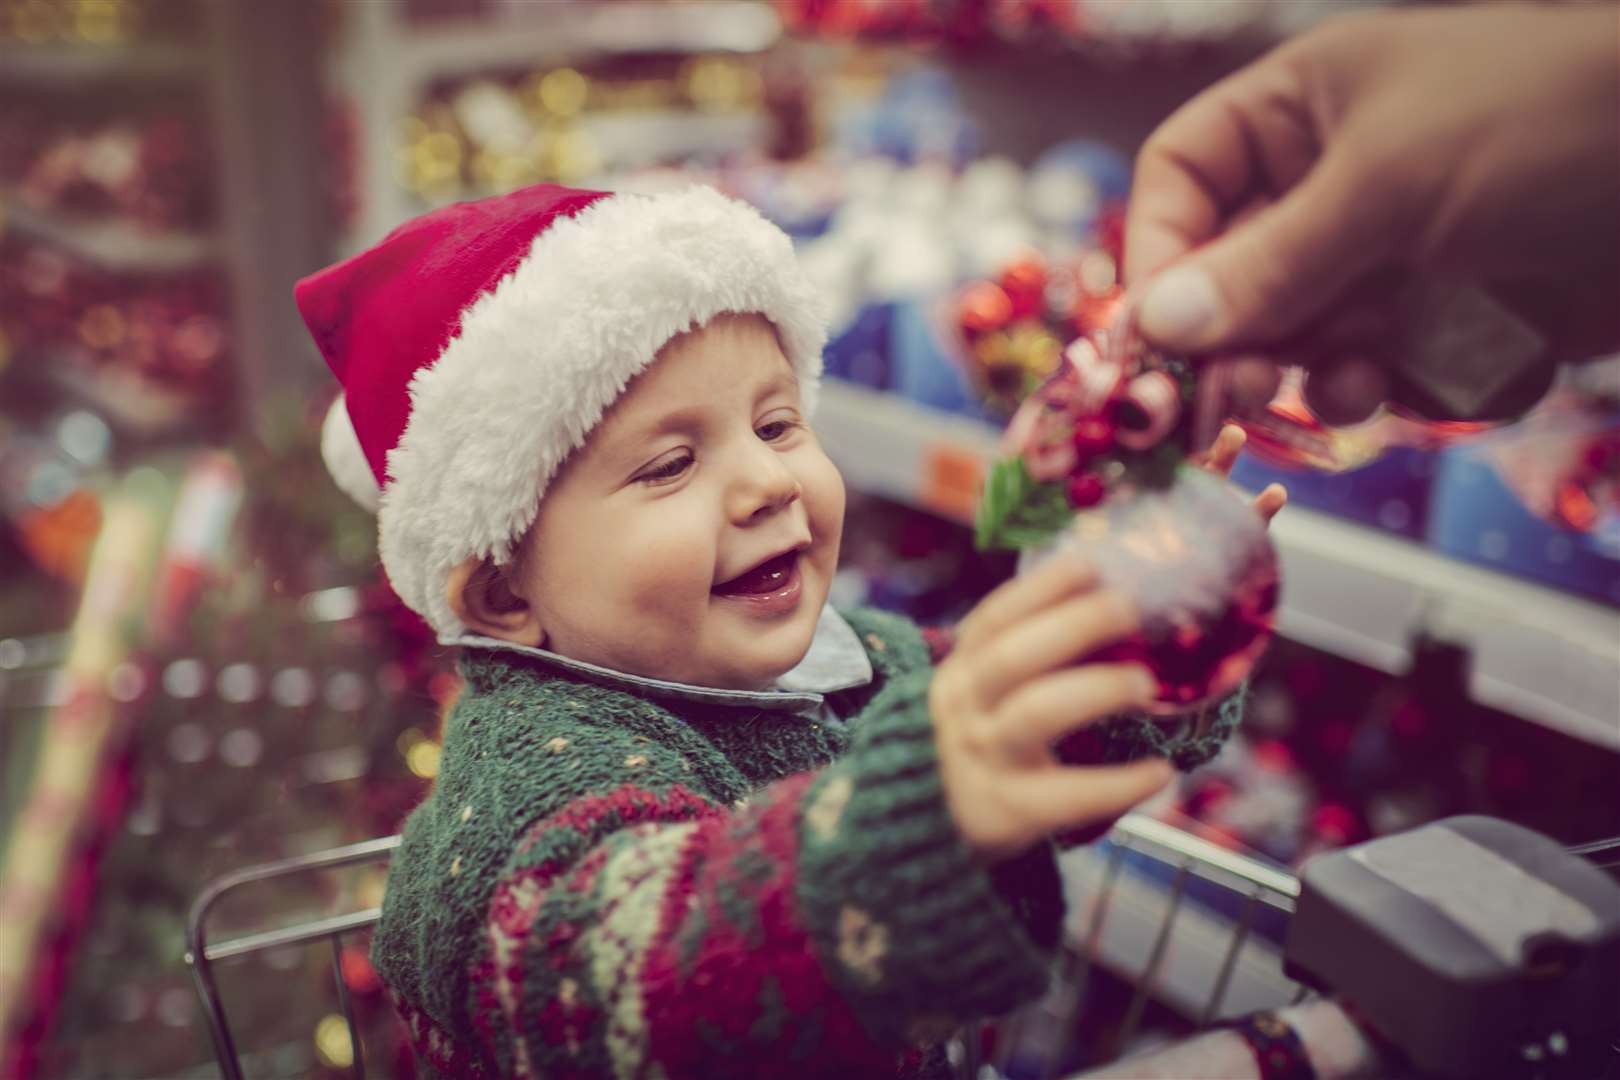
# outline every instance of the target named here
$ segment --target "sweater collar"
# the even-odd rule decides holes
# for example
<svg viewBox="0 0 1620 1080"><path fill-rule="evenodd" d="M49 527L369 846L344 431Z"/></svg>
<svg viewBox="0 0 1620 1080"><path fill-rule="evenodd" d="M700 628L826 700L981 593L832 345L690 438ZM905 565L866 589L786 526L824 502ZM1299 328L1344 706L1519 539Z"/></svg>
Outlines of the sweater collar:
<svg viewBox="0 0 1620 1080"><path fill-rule="evenodd" d="M828 604L822 610L810 648L799 664L779 678L771 689L760 691L730 690L644 677L561 656L549 650L534 648L476 634L440 637L440 644L517 654L589 681L642 696L690 702L797 712L819 708L827 694L869 684L874 676L871 661L852 626Z"/></svg>

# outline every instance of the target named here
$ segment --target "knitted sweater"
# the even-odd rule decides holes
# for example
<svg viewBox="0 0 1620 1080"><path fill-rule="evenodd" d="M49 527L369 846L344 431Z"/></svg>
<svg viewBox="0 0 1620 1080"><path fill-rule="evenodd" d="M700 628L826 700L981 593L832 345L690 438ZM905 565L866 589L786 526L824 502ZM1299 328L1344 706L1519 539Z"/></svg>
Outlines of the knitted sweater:
<svg viewBox="0 0 1620 1080"><path fill-rule="evenodd" d="M1048 846L988 870L965 848L944 807L926 698L931 669L926 645L914 625L893 615L858 611L848 616L873 662L873 682L826 698L832 717L653 699L503 653L469 649L462 661L468 689L449 716L436 788L408 820L392 869L372 955L429 1071L451 1076L574 1076L881 1075L939 1073L943 1056L925 1050L965 1021L1003 1013L1045 989L1062 911L1061 889Z"/></svg>

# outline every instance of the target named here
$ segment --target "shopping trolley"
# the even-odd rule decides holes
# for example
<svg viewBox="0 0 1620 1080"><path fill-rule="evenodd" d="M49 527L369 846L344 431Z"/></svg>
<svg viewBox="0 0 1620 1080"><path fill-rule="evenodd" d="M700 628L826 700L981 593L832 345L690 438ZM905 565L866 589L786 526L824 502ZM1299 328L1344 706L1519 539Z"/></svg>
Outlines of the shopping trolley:
<svg viewBox="0 0 1620 1080"><path fill-rule="evenodd" d="M1130 987L1130 999L1099 1060L1130 1051L1149 1009L1170 1009L1200 1031L1235 1016L1309 1002L1317 993L1288 968L1279 942L1303 892L1300 877L1150 817L1133 813L1120 820L1102 842L1065 853L1062 867L1070 918L1062 972L1047 997L1005 1021L997 1030L996 1047L986 1054L978 1038L954 1038L947 1048L957 1077L1053 1075L1040 1070L1065 1061L1093 969L1106 969ZM367 1075L362 1040L339 961L344 938L366 932L380 915L374 907L212 941L208 932L209 915L225 896L255 886L353 864L387 860L400 843L397 835L245 869L213 881L197 898L187 924L187 955L223 1077L239 1080L245 1073L214 971L214 964L288 946L325 946L330 949L336 997L353 1046L351 1074ZM1230 1054L1231 1071L1198 1073L1241 1080L1257 1075L1253 1055L1233 1035L1222 1045L1205 1038L1199 1053L1207 1070L1213 1055ZM1402 1066L1381 1057L1390 1051L1363 1038L1353 1051L1362 1055L1359 1074L1393 1080ZM1570 850L1620 879L1620 838ZM1111 1071L1106 1065L1081 1076L1149 1075ZM1320 998L1322 1009L1337 1010L1330 998Z"/></svg>

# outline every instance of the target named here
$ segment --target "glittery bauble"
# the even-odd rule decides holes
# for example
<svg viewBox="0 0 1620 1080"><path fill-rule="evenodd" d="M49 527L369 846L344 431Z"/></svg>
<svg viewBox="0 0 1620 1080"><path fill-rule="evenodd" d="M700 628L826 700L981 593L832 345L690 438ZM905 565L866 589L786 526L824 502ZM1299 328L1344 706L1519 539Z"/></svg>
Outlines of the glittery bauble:
<svg viewBox="0 0 1620 1080"><path fill-rule="evenodd" d="M1261 516L1222 481L1197 469L1183 468L1170 489L1117 496L1084 513L1048 548L1033 556L1034 561L1076 553L1096 567L1103 585L1131 596L1141 613L1141 632L1090 655L1086 661L1143 663L1157 676L1161 690L1152 712L1176 714L1230 694L1245 678L1267 646L1273 630L1279 587L1277 558Z"/></svg>

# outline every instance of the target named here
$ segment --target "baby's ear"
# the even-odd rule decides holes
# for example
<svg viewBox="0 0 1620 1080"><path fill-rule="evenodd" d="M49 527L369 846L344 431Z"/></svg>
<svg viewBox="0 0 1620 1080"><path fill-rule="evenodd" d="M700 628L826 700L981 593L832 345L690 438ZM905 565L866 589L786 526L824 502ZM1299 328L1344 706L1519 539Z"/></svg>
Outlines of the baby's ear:
<svg viewBox="0 0 1620 1080"><path fill-rule="evenodd" d="M486 557L473 556L452 569L447 580L447 604L470 632L536 648L544 645L545 635L535 608L513 590L507 573Z"/></svg>

